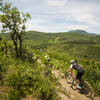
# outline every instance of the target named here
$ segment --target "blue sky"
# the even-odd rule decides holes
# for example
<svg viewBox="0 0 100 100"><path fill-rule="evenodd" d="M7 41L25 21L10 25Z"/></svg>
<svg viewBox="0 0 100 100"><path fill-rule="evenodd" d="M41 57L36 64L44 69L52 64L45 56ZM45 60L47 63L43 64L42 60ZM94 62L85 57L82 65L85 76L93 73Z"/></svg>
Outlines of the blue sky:
<svg viewBox="0 0 100 100"><path fill-rule="evenodd" d="M5 0L3 1L12 3L12 5L17 7L20 11L27 12L29 12L31 15L32 19L30 20L26 23L27 29L28 30L34 30L44 32L65 32L71 30L79 29L86 30L88 32L93 33L100 34L100 0Z"/></svg>

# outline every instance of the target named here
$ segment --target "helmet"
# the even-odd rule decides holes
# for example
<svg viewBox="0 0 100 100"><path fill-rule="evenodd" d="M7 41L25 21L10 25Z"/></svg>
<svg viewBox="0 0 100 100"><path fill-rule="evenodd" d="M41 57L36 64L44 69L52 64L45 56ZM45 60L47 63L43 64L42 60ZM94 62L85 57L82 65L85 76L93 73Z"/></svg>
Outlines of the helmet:
<svg viewBox="0 0 100 100"><path fill-rule="evenodd" d="M76 62L73 60L71 60L70 63L73 64Z"/></svg>

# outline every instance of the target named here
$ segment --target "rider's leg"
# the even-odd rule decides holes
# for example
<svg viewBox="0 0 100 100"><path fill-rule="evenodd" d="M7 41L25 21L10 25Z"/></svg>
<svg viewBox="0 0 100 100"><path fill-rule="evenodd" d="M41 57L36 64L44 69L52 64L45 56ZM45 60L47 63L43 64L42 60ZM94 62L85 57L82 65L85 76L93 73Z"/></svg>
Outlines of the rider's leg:
<svg viewBox="0 0 100 100"><path fill-rule="evenodd" d="M81 76L82 76L80 72L77 72L76 76L77 88L81 89L80 83L81 85Z"/></svg>
<svg viewBox="0 0 100 100"><path fill-rule="evenodd" d="M79 85L80 83L81 77L81 73L79 72L77 72L76 77L76 81Z"/></svg>

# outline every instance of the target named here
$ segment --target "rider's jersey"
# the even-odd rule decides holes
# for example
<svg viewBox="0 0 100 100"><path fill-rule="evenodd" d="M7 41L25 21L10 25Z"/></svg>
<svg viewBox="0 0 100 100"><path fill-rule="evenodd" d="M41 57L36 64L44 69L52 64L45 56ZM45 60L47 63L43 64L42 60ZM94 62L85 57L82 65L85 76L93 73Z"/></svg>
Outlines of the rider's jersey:
<svg viewBox="0 0 100 100"><path fill-rule="evenodd" d="M70 67L70 69L74 69L78 71L79 72L80 72L84 71L82 67L81 68L78 64L74 63L76 64L71 64Z"/></svg>

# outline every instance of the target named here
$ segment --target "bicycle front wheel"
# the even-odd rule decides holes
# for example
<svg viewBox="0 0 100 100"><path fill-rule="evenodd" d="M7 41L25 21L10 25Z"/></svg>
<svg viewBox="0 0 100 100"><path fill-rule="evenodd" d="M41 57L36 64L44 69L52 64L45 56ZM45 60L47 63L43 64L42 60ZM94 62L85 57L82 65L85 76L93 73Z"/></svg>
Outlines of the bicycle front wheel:
<svg viewBox="0 0 100 100"><path fill-rule="evenodd" d="M74 80L70 72L66 72L65 74L67 83L72 84Z"/></svg>

